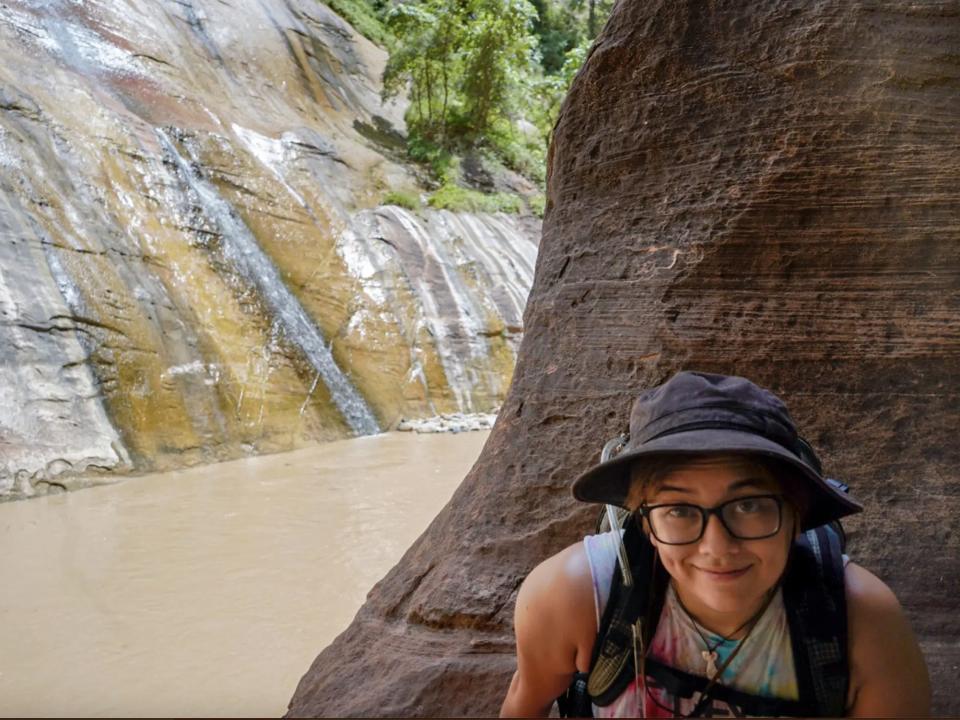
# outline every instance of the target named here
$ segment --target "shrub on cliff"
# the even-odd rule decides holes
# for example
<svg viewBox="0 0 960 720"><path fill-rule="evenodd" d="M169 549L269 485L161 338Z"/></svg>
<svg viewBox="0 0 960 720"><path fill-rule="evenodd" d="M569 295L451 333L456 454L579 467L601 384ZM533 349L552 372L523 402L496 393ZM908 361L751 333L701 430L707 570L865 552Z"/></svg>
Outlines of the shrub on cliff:
<svg viewBox="0 0 960 720"><path fill-rule="evenodd" d="M523 204L521 198L515 194L499 192L489 194L467 189L454 184L445 184L432 194L428 202L430 206L436 209L445 209L461 212L483 212L492 213L496 212L515 213L521 212Z"/></svg>

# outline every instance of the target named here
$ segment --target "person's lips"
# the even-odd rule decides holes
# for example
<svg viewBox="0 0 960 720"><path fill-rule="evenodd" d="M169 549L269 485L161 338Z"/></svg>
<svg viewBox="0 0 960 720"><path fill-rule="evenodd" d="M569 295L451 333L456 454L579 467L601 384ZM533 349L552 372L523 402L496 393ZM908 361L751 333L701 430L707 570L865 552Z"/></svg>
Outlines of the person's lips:
<svg viewBox="0 0 960 720"><path fill-rule="evenodd" d="M747 573L751 566L734 569L725 569L715 568L711 569L700 567L697 568L709 578L718 581L730 581L738 579Z"/></svg>

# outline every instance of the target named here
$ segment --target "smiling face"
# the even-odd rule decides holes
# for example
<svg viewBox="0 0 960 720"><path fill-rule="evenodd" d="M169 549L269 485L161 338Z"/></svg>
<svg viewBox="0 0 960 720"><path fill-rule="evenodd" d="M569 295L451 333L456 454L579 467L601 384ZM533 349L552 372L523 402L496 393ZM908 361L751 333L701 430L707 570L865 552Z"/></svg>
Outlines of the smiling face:
<svg viewBox="0 0 960 720"><path fill-rule="evenodd" d="M783 573L797 525L797 517L792 505L784 501L781 528L774 536L758 540L738 540L730 534L715 515L710 516L700 541L684 545L671 545L660 542L646 530L685 607L706 627L722 634L731 632L748 619L759 609ZM764 494L782 494L781 483L761 464L744 457L731 456L700 459L673 466L636 487L637 500L649 505L669 503L689 503L709 509L734 499Z"/></svg>

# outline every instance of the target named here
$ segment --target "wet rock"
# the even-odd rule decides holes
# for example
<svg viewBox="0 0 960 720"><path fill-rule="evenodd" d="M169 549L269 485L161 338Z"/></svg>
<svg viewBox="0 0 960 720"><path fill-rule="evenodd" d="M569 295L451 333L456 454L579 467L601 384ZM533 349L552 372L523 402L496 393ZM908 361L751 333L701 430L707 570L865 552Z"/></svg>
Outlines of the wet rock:
<svg viewBox="0 0 960 720"><path fill-rule="evenodd" d="M474 414L452 413L429 418L409 419L404 418L398 424L395 430L420 433L436 433L449 432L456 433L468 431L488 430L494 426L496 414Z"/></svg>
<svg viewBox="0 0 960 720"><path fill-rule="evenodd" d="M477 189L486 192L493 192L495 188L495 183L493 175L489 169L484 165L483 159L478 153L469 153L462 160L460 164L461 173L465 182Z"/></svg>
<svg viewBox="0 0 960 720"><path fill-rule="evenodd" d="M575 474L597 460L603 441L626 428L631 395L685 368L745 375L781 394L832 475L848 481L868 510L848 523L851 555L894 587L920 637L934 680L935 714L960 713L953 685L960 658L960 541L955 527L960 506L960 450L950 434L960 423L960 248L956 241L960 185L960 97L956 50L960 45L960 15L954 2L684 2L620 2L563 107L551 150L544 234L514 383L481 457L445 509L371 594L350 627L319 655L292 697L289 715L488 715L496 713L513 671L512 616L516 588L535 563L589 532L598 510L574 505L568 487Z"/></svg>
<svg viewBox="0 0 960 720"><path fill-rule="evenodd" d="M540 229L533 218L380 208L388 189L417 187L417 174L398 157L406 101L381 103L380 78L387 56L321 3L269 0L241 12L216 0L164 4L134 0L119 8L106 3L38 3L16 0L0 5L0 306L0 486L0 497L19 497L50 490L52 480L75 487L90 467L116 472L153 470L265 452L391 427L402 418L491 412L501 403L510 382Z"/></svg>

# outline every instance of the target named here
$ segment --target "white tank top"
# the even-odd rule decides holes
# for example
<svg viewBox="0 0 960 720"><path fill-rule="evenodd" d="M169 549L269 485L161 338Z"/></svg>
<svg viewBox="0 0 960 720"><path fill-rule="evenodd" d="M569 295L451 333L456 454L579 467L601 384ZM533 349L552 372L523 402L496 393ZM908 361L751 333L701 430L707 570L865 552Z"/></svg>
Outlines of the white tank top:
<svg viewBox="0 0 960 720"><path fill-rule="evenodd" d="M799 699L790 635L781 589L775 596L718 682L728 687L754 695L792 700ZM687 613L683 610L671 585L668 589L648 657L678 670L702 677L708 677L704 642ZM622 694L607 706L594 706L594 717L671 717L689 714L699 700L699 692L691 698L676 698L651 680L645 689L642 679L634 679ZM616 541L613 532L585 537L584 543L592 577L598 628L608 600L613 574L617 567ZM720 667L737 645L737 640L727 641L701 627L703 635L717 653L716 666ZM741 709L719 699L713 699L712 710L705 710L704 715L721 716L743 716Z"/></svg>

